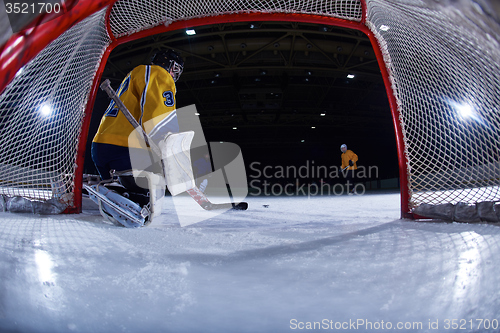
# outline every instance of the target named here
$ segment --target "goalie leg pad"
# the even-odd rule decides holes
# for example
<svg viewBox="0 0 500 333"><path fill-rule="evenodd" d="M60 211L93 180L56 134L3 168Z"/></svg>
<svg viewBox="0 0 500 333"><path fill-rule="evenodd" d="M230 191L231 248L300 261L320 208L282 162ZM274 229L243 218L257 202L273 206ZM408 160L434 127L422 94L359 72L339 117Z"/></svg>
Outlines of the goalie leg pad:
<svg viewBox="0 0 500 333"><path fill-rule="evenodd" d="M171 194L174 196L193 188L196 186L191 163L190 148L194 135L194 131L187 131L168 135L164 140L160 142L159 147L162 153L163 168L166 184Z"/></svg>
<svg viewBox="0 0 500 333"><path fill-rule="evenodd" d="M165 193L165 179L161 176L151 172L145 171L134 170L133 172L134 178L143 177L147 179L148 186L149 204L148 206L149 210L149 216L148 221L145 222L145 225L153 224L161 214L163 206L163 200Z"/></svg>

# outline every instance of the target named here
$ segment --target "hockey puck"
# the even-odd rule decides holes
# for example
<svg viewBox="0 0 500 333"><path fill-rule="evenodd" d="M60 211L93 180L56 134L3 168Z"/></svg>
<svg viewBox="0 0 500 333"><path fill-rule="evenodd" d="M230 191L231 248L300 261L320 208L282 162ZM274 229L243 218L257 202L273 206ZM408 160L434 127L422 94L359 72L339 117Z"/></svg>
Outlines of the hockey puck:
<svg viewBox="0 0 500 333"><path fill-rule="evenodd" d="M269 206L270 205L266 204L262 206L265 208L268 208Z"/></svg>

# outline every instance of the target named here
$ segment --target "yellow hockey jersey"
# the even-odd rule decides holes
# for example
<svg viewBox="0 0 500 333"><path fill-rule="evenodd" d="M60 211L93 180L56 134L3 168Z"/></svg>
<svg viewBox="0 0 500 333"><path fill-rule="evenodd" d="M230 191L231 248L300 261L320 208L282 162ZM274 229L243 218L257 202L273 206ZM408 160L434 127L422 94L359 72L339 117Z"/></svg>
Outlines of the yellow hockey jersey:
<svg viewBox="0 0 500 333"><path fill-rule="evenodd" d="M358 157L354 152L350 150L346 150L346 152L341 154L341 159L342 163L341 168L343 169L349 166L349 160L352 160L353 164L353 166L351 166L347 169L350 170L355 170L357 169L357 165L356 162L358 161Z"/></svg>
<svg viewBox="0 0 500 333"><path fill-rule="evenodd" d="M176 102L175 98L176 92L175 82L169 73L162 67L155 65L140 65L133 69L122 82L117 92L119 97L132 115L150 137L162 139L168 132L178 132L179 128L176 113ZM101 120L98 130L92 142L116 145L126 147L141 148L140 142L137 135L131 136L134 128L112 100Z"/></svg>

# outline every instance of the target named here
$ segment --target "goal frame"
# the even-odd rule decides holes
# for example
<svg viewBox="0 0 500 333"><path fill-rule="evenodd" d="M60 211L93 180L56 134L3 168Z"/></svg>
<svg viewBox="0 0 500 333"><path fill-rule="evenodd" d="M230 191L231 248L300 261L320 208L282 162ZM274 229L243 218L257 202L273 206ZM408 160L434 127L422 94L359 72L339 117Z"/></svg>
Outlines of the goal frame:
<svg viewBox="0 0 500 333"><path fill-rule="evenodd" d="M42 49L68 29L88 16L106 7L106 28L111 42L105 51L97 71L94 77L89 97L86 106L82 125L78 141L73 193L74 197L73 206L68 207L63 213L80 213L82 209L82 194L85 153L93 107L101 78L110 53L118 46L134 40L170 31L221 23L265 21L298 22L335 26L353 29L362 32L369 38L377 60L385 87L391 113L395 135L399 166L401 214L401 218L420 218L410 211L409 203L410 197L408 179L408 165L405 153L405 146L397 103L380 45L373 33L366 24L367 13L365 0L360 0L362 8L362 16L359 22L339 18L309 14L279 13L233 13L176 21L167 26L161 25L118 38L113 35L109 22L109 17L113 4L118 0L79 0L73 8L68 13L49 20L39 26L26 28L18 33L14 33L0 49L0 93L2 93L18 71L23 66L36 56Z"/></svg>

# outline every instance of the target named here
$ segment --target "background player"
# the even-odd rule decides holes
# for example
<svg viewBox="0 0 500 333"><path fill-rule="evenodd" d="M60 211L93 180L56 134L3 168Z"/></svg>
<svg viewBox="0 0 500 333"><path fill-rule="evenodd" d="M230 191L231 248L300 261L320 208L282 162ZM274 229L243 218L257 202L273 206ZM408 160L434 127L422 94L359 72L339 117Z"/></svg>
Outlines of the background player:
<svg viewBox="0 0 500 333"><path fill-rule="evenodd" d="M356 171L357 167L356 162L358 161L358 157L352 150L348 150L346 144L342 144L340 148L342 152L341 157L342 164L340 165L346 180L347 189L350 193L354 193L354 182L356 178ZM349 190L349 185L353 185L353 189Z"/></svg>

